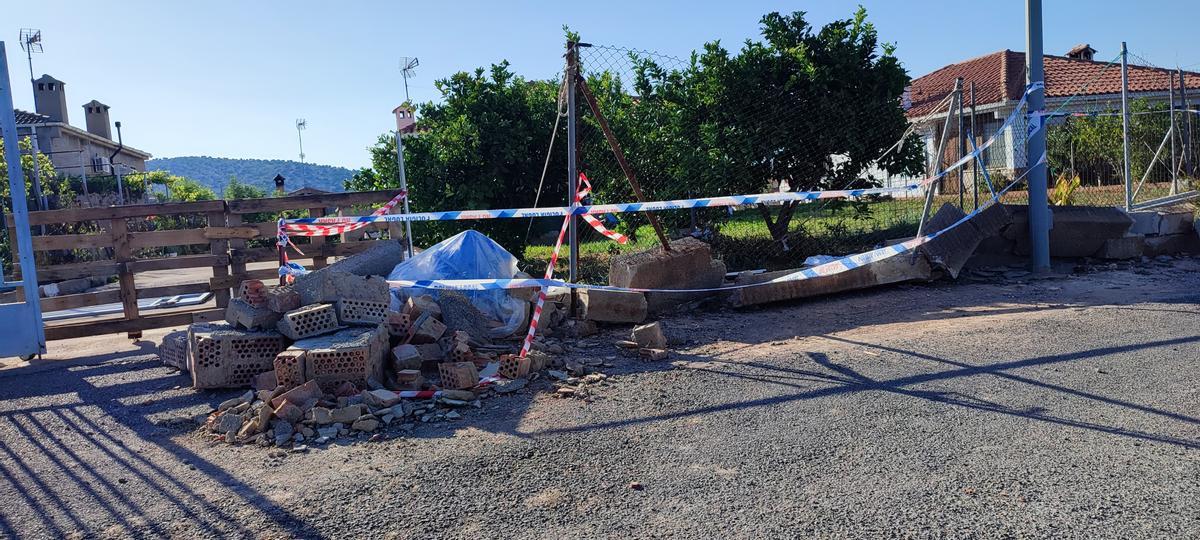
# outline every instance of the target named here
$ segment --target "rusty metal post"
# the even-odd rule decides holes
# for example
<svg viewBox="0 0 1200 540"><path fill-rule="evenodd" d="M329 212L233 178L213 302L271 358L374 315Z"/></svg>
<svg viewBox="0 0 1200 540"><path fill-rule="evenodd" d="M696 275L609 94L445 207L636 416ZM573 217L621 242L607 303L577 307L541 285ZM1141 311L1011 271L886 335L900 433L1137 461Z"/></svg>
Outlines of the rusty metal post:
<svg viewBox="0 0 1200 540"><path fill-rule="evenodd" d="M646 202L634 172L627 162L619 144L610 128L586 82L583 78L579 77L577 82L578 86L594 115L622 170L630 184L638 202ZM657 235L665 251L671 251L669 242L656 216L649 212L644 212L646 216Z"/></svg>
<svg viewBox="0 0 1200 540"><path fill-rule="evenodd" d="M569 245L569 269L568 278L571 283L577 280L578 250L577 222L574 212L577 205L576 196L578 189L577 141L577 126L576 81L578 77L578 42L567 41L567 107L568 111L567 134L567 176L567 203L571 210L571 214L568 218L569 227L568 231Z"/></svg>

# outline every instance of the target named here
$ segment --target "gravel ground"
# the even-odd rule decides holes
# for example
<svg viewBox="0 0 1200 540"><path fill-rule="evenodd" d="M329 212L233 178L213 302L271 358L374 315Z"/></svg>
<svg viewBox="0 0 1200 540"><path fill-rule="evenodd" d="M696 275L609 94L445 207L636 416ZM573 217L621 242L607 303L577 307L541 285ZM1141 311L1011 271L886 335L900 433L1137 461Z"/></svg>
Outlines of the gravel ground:
<svg viewBox="0 0 1200 540"><path fill-rule="evenodd" d="M741 312L705 312L668 318L669 328L689 341L667 361L648 363L624 356L608 343L624 331L614 330L571 354L613 363L592 401L554 398L543 380L514 395L491 398L456 422L422 425L407 434L393 429L382 442L346 441L301 453L210 443L196 434L193 418L236 392L193 392L184 377L158 364L145 348L74 363L0 370L0 520L0 537L299 537L510 538L673 537L710 538L917 536L984 537L1200 537L1200 307L1200 259L1183 259L1036 280L1017 272L983 281L904 286Z"/></svg>

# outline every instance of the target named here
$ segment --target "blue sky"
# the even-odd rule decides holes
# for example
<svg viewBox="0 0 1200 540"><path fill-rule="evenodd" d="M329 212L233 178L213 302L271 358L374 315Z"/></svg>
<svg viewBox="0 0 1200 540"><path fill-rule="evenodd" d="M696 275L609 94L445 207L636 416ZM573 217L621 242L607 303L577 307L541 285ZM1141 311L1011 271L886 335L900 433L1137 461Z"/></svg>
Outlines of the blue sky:
<svg viewBox="0 0 1200 540"><path fill-rule="evenodd" d="M517 73L532 78L552 77L561 63L564 23L581 33L585 41L651 50L683 57L706 41L720 39L730 48L758 35L759 16L770 11L807 11L814 26L849 16L859 3L866 6L883 39L898 44L897 54L914 77L955 61L1006 48L1024 50L1024 2L862 1L710 1L498 2L454 1L426 2L206 1L201 2L123 1L104 4L51 0L12 2L0 7L0 38L6 41L13 81L28 77L25 58L16 41L21 27L42 29L46 52L33 58L35 74L48 73L66 82L72 124L83 125L81 104L95 98L111 106L112 119L122 121L126 143L161 157L196 155L249 158L297 159L295 118L307 118L304 145L307 161L350 167L369 165L366 147L395 124L389 111L405 97L397 58L419 56L421 64L409 86L413 101L437 100L434 79L508 59ZM1179 0L1134 4L1101 0L1085 3L1050 0L1045 9L1046 52L1060 54L1079 42L1088 42L1107 60L1128 40L1131 52L1157 65L1200 69L1200 56L1191 26L1200 18L1200 2ZM32 95L28 85L15 84L17 107L32 110Z"/></svg>

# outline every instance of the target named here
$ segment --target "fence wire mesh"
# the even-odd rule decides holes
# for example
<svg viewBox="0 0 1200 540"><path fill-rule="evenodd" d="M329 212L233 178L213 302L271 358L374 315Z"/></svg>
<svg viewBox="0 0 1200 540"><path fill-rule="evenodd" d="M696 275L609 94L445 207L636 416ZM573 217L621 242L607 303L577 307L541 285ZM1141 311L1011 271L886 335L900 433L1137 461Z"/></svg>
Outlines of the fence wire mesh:
<svg viewBox="0 0 1200 540"><path fill-rule="evenodd" d="M599 45L580 49L580 70L647 201L782 191L861 188L905 184L924 173L925 163L920 139L910 130L895 98L864 96L858 108L846 108L838 97L803 89L776 91L748 80L741 87L711 84L712 71L721 67L694 57L686 59L639 50ZM669 237L693 236L711 243L715 257L724 261L729 271L797 268L813 255L843 255L868 250L887 240L914 235L920 216L923 194L916 190L854 200L829 200L777 206L675 210L655 213ZM602 130L600 120L581 97L579 107L578 149L579 169L595 185L595 203L635 201L635 194ZM649 248L659 241L643 215L625 214L606 217L611 227L631 237L630 243L622 246L580 227L580 279L591 282L605 281L610 256L623 251Z"/></svg>

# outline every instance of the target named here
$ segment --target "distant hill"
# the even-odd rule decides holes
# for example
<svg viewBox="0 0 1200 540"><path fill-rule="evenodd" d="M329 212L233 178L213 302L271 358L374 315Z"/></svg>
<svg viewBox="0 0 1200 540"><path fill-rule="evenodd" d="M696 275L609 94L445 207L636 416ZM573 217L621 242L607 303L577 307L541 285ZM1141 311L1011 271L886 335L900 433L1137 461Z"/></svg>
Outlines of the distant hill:
<svg viewBox="0 0 1200 540"><path fill-rule="evenodd" d="M269 192L274 190L274 176L281 173L286 179L287 190L292 191L306 186L328 191L340 192L344 190L344 182L355 173L350 168L304 163L288 160L238 159L200 156L187 156L185 157L158 158L147 161L147 170L161 170L196 180L210 187L219 194L223 191L231 176L236 176L239 181L257 186Z"/></svg>

